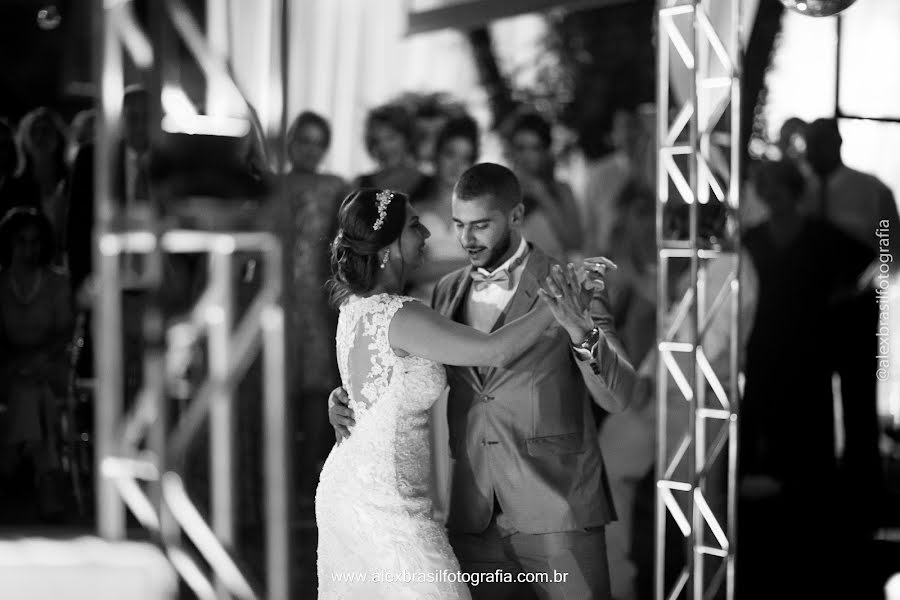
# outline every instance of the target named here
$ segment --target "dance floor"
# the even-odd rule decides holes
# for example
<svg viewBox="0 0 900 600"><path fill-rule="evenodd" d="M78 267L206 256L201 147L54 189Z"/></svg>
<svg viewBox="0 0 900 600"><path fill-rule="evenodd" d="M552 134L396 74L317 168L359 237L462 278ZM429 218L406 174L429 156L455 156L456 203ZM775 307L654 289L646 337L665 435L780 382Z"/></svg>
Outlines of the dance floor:
<svg viewBox="0 0 900 600"><path fill-rule="evenodd" d="M28 489L27 481L14 481L17 485L4 486L0 493L0 541L27 538L61 540L72 540L96 535L92 514L78 514L73 497L68 497L66 513L59 523L48 523L40 521L33 495L24 491ZM900 514L897 520L883 527L858 559L853 580L860 583L854 594L854 599L883 599L883 582L900 568ZM317 577L315 568L317 535L313 508L307 500L307 504L296 509L292 526L294 554L291 575L292 597L310 599L316 598ZM652 481L648 481L643 496L649 499L639 511L644 528L638 538L643 541L634 548L636 554L652 557ZM244 543L238 549L238 561L253 570L252 565L262 565L263 550L257 545ZM648 560L640 563L639 600L650 600L652 596L652 562ZM128 538L134 541L149 541L149 535L130 519ZM747 577L742 578L738 569L738 600L751 599L755 594L751 591L741 594L741 588L750 583ZM744 517L751 520L766 519L763 505L745 511ZM755 554L754 539L745 536L743 550L745 556ZM763 565L746 565L739 562L745 574L761 569ZM181 591L180 598L192 598L193 594L180 582ZM803 540L792 540L797 542L796 551L802 552ZM91 507L91 499L87 498L87 506ZM671 548L676 553L681 548Z"/></svg>

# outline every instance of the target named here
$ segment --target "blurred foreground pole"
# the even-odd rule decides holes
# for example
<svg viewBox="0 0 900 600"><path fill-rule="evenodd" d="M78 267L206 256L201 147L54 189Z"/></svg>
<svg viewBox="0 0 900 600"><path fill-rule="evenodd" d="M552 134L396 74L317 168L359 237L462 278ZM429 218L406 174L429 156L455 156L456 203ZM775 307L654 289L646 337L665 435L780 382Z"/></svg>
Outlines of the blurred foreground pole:
<svg viewBox="0 0 900 600"><path fill-rule="evenodd" d="M168 0L148 3L95 1L95 54L100 116L95 158L94 268L98 291L94 308L97 390L95 418L98 534L112 542L126 538L126 508L165 555L171 567L199 598L289 598L288 487L281 244L264 219L275 188L264 129L232 72L227 13L233 7L227 2ZM262 486L265 526L265 567L259 578L245 571L236 525L237 432L237 388L261 353L263 368L262 395L253 406L261 423ZM149 180L149 196L139 206L126 197L128 169L123 167L122 114L126 58L147 90L149 151L141 157ZM270 24L273 64L266 65L275 95L264 114L283 107L283 21L284 1L259 2L256 13ZM209 506L197 505L185 475L188 451L194 442L206 442L209 449ZM139 348L140 375L131 387L123 375L136 356L128 350ZM252 279L254 295L241 305L237 291ZM139 318L142 334L130 338L124 320Z"/></svg>

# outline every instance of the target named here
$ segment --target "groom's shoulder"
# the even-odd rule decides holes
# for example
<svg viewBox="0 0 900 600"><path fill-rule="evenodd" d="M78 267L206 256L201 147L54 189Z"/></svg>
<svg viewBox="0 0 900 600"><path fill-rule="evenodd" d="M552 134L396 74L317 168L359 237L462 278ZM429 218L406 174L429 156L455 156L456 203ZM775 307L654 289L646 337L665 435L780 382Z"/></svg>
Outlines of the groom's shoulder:
<svg viewBox="0 0 900 600"><path fill-rule="evenodd" d="M550 270L554 265L562 263L559 260L547 254L539 247L535 244L530 242L530 256L528 259L528 267L533 273L539 277L543 277L549 274Z"/></svg>
<svg viewBox="0 0 900 600"><path fill-rule="evenodd" d="M460 281L463 281L470 267L464 266L453 271L443 276L436 285L434 291L436 296L448 293L458 285Z"/></svg>

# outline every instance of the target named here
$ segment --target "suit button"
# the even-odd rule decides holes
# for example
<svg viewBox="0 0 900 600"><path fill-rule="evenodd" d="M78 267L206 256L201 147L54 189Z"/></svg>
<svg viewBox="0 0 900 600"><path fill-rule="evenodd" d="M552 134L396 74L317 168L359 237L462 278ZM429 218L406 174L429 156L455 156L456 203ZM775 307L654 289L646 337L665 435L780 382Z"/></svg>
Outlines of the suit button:
<svg viewBox="0 0 900 600"><path fill-rule="evenodd" d="M479 399L483 402L488 402L493 399L493 397L485 394L481 394L480 396L479 394Z"/></svg>

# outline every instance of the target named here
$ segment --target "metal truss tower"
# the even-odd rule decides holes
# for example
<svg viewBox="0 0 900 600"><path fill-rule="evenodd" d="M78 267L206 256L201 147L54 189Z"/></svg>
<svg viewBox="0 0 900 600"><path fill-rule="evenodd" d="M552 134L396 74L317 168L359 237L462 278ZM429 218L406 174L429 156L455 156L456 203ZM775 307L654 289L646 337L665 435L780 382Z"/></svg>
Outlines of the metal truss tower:
<svg viewBox="0 0 900 600"><path fill-rule="evenodd" d="M657 244L659 256L657 331L658 452L657 457L655 591L656 600L733 598L735 572L737 432L739 399L740 242L736 220L740 190L740 0L658 0ZM711 238L701 231L701 216L717 202L727 216L725 229ZM670 227L670 217L680 212L688 215L686 227ZM725 265L727 277L709 278L714 263L718 274ZM683 542L684 554L672 552L673 540Z"/></svg>
<svg viewBox="0 0 900 600"><path fill-rule="evenodd" d="M263 391L259 407L261 412L265 530L265 597L273 599L288 599L288 505L283 333L281 250L280 238L268 232L224 228L168 227L154 210L140 212L123 207L114 184L124 124L122 105L127 57L144 78L150 99L151 139L158 139L162 132L239 138L251 129L250 109L232 76L222 51L222 26L216 36L209 24L229 3L210 0L206 5L207 29L200 26L183 0L148 1L151 24L165 22L165 29L141 24L131 1L94 0L95 54L100 116L95 158L94 270L98 289L94 310L95 370L97 380L95 404L96 492L99 535L112 541L126 538L126 508L158 544L181 577L200 599L262 597L234 557L235 531L236 394L238 385L256 356L262 355ZM168 283L163 269L165 258L186 253L205 261L206 287L184 317L174 326L161 311L160 292ZM141 387L133 398L125 398L122 297L126 287L146 297L143 319L143 362ZM210 102L205 115L197 112L170 77L179 67L171 64L173 48L183 48L192 55L207 88L232 97L242 114L219 112ZM187 445L199 438L208 422L210 479L208 524L187 493L183 477ZM198 348L205 357L205 369L193 392L172 410L173 369ZM240 314L235 287L239 261L249 256L261 262L259 290L246 309ZM143 265L137 284L127 278L129 261ZM261 2L259 10L279 12L285 6L280 2ZM209 206L217 206L216 198L206 197ZM276 93L283 81L272 82ZM283 15L269 15L275 23Z"/></svg>

